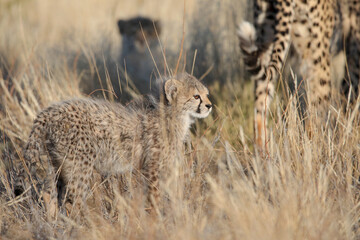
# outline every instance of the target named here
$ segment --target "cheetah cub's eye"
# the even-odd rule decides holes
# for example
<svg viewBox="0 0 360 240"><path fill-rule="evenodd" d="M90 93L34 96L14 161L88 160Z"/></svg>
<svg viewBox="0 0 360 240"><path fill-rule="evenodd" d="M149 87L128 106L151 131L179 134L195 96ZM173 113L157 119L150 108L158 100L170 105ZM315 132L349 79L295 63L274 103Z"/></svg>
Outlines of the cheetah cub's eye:
<svg viewBox="0 0 360 240"><path fill-rule="evenodd" d="M200 95L194 95L195 100L196 99L200 99Z"/></svg>

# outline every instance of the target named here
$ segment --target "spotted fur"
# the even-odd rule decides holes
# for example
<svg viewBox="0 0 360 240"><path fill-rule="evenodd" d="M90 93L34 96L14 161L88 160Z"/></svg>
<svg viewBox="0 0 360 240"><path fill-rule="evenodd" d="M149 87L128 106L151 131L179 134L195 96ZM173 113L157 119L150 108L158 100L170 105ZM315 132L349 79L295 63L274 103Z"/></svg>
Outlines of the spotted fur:
<svg viewBox="0 0 360 240"><path fill-rule="evenodd" d="M240 26L238 33L241 48L246 66L255 82L255 104L256 116L255 120L256 142L259 146L264 146L265 136L267 108L273 99L275 82L281 75L291 43L301 59L300 73L306 81L310 90L307 94L310 104L318 109L318 114L325 114L328 108L331 95L330 66L330 54L331 40L335 25L335 20L338 19L342 22L343 34L345 34L347 54L351 79L344 79L342 86L345 94L349 94L349 88L351 83L354 92L351 96L356 97L358 93L359 75L359 51L360 47L359 26L360 13L359 9L360 1L312 0L279 0L275 1L263 0L255 0L254 25L244 21Z"/></svg>
<svg viewBox="0 0 360 240"><path fill-rule="evenodd" d="M57 103L40 112L34 122L24 153L27 165L33 174L37 170L33 168L39 165L41 155L48 154L53 170L49 171L47 188L45 187L43 196L50 216L56 215L58 194L56 190L56 181L64 184L66 191L66 201L80 209L89 194L94 171L104 176L130 172L141 172L145 182L149 203L157 204L159 196L158 188L160 172L176 158L181 151L190 126L194 118L203 118L208 116L212 109L212 105L208 98L208 89L195 78L185 73L164 81L162 100L130 104L126 107L120 104L100 100L88 99L78 99ZM57 181L56 172L60 173Z"/></svg>

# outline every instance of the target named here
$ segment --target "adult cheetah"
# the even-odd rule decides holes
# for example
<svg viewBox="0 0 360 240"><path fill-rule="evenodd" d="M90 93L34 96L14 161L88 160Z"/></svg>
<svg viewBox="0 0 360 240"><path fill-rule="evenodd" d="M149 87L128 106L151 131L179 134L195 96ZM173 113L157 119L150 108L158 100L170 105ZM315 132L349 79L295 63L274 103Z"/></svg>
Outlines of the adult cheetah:
<svg viewBox="0 0 360 240"><path fill-rule="evenodd" d="M342 83L342 92L347 96L352 88L351 98L356 99L359 89L360 22L360 1L328 0L254 0L254 25L244 21L240 26L238 33L241 48L247 68L255 82L255 122L256 144L263 147L265 143L265 130L267 126L267 109L273 98L275 81L280 77L291 43L301 58L300 72L303 78L307 81L310 91L307 92L309 104L315 107L320 115L326 116L331 96L330 65L330 46L337 19L341 27L345 46L350 78L346 76Z"/></svg>

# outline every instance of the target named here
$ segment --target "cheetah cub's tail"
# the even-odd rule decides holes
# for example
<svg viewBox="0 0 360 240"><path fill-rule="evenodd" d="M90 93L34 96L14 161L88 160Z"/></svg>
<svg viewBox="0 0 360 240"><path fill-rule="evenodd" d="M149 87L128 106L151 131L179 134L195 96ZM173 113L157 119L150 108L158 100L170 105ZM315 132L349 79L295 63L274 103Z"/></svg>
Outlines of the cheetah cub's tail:
<svg viewBox="0 0 360 240"><path fill-rule="evenodd" d="M43 149L43 144L45 144L41 141L44 139L44 129L46 125L46 121L39 116L38 117L34 122L34 124L27 143L24 150L24 155L25 161L29 170L32 175L34 170L33 168L35 164L40 162L40 154Z"/></svg>
<svg viewBox="0 0 360 240"><path fill-rule="evenodd" d="M43 201L48 217L48 219L53 220L55 219L58 211L58 200L57 195L55 177L56 179L56 174L50 164L47 166L45 178L39 181L37 174L37 170L40 164L44 166L41 167L45 167L40 157L41 153L46 151L44 141L47 130L47 119L46 114L40 113L35 120L27 143L24 150L24 155L25 165L22 170L21 176L19 177L20 183L26 190L30 189L31 196L34 201Z"/></svg>
<svg viewBox="0 0 360 240"><path fill-rule="evenodd" d="M15 184L15 189L16 195L22 194L23 192L28 190L31 186L38 185L39 183L36 178L36 165L40 163L40 155L43 148L42 140L44 139L43 133L44 135L44 127L46 123L45 121L41 121L38 117L35 121L32 129L27 143L23 151L24 163L20 170L17 182Z"/></svg>

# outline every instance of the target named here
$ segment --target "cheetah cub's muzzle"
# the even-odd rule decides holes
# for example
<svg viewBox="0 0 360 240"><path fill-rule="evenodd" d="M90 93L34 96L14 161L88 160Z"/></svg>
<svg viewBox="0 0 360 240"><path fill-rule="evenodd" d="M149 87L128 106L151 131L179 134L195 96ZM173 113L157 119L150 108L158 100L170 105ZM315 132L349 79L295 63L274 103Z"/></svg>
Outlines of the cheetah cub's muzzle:
<svg viewBox="0 0 360 240"><path fill-rule="evenodd" d="M195 102L194 103L196 107L194 108L192 108L192 110L190 113L191 116L195 118L204 118L208 116L212 110L212 105L209 99L209 94L203 94L197 93L195 94L194 94L191 100Z"/></svg>

